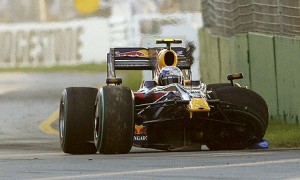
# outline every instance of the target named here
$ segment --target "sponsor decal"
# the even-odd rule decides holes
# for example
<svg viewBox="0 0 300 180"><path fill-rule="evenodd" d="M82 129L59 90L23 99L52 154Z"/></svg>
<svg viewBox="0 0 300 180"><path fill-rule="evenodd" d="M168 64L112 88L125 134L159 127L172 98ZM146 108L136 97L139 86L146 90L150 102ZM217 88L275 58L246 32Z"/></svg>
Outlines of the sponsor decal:
<svg viewBox="0 0 300 180"><path fill-rule="evenodd" d="M134 139L132 140L137 141L147 141L146 129L145 128L143 125L135 125Z"/></svg>
<svg viewBox="0 0 300 180"><path fill-rule="evenodd" d="M181 56L179 57L184 56L183 51L176 51L177 56Z"/></svg>
<svg viewBox="0 0 300 180"><path fill-rule="evenodd" d="M135 125L135 130L134 134L137 135L146 134L145 127L142 125Z"/></svg>
<svg viewBox="0 0 300 180"><path fill-rule="evenodd" d="M148 57L148 51L146 50L139 50L141 51L136 51L122 52L116 51L115 53L116 57L125 57L123 56L128 57Z"/></svg>
<svg viewBox="0 0 300 180"><path fill-rule="evenodd" d="M134 141L147 141L147 136L145 135L135 135L134 137Z"/></svg>

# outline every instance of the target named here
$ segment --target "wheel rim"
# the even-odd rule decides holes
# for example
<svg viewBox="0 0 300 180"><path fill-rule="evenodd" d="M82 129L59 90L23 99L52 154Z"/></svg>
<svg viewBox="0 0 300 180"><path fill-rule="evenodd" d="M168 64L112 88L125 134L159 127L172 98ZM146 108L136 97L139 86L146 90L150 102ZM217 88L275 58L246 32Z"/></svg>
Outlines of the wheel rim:
<svg viewBox="0 0 300 180"><path fill-rule="evenodd" d="M63 139L65 135L65 107L66 109L65 105L66 107L65 100L65 96L63 96L60 104L59 120L59 131L60 137L63 141Z"/></svg>
<svg viewBox="0 0 300 180"><path fill-rule="evenodd" d="M95 115L95 119L94 134L94 142L96 146L97 150L99 148L100 142L99 142L101 138L101 120L100 115L101 117L100 113L102 112L99 112L99 101L97 101L96 106Z"/></svg>

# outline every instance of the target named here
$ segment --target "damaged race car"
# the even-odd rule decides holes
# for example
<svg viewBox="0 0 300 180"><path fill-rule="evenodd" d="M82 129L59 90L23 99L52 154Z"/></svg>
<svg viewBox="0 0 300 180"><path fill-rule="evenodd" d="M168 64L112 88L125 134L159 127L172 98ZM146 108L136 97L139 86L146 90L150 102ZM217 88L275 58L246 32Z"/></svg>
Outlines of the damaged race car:
<svg viewBox="0 0 300 180"><path fill-rule="evenodd" d="M192 80L191 66L193 61L193 47L170 47L175 43L179 44L183 41L176 39L157 39L156 44L166 44L162 47L144 48L111 48L107 56L107 74L106 85L99 89L90 87L69 87L63 91L60 102L59 123L60 144L63 152L73 154L92 154L98 152L104 154L121 154L128 153L133 146L171 151L186 150L192 147L200 147L205 144L210 150L238 150L250 148L262 141L268 125L268 108L263 98L252 90L243 87L232 81L243 78L243 73L236 73L226 76L230 83L205 84L197 80ZM153 79L143 81L139 90L135 92L128 88L121 85L123 80L116 76L115 70L151 70Z"/></svg>

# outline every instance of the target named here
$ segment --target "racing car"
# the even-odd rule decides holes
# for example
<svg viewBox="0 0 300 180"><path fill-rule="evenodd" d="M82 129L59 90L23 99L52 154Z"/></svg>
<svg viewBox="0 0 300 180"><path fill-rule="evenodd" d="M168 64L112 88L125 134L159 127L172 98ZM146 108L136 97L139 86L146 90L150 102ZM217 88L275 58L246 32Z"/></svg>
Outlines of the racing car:
<svg viewBox="0 0 300 180"><path fill-rule="evenodd" d="M191 66L193 62L193 50L192 46L182 47L171 47L172 44L182 44L181 39L159 39L155 41L159 47L111 48L107 56L107 72L106 85L100 88L86 87L69 87L64 90L60 99L59 128L60 144L63 152L73 154L93 154L98 152L104 154L126 154L131 150L132 146L170 151L182 150L194 147L207 146L209 150L239 150L249 148L262 141L268 125L268 106L262 97L254 91L241 86L233 80L243 78L243 73L235 73L227 75L228 83L205 84L198 80L192 80ZM116 70L150 70L152 75L151 80L144 80L136 92L122 85L122 78L116 77Z"/></svg>

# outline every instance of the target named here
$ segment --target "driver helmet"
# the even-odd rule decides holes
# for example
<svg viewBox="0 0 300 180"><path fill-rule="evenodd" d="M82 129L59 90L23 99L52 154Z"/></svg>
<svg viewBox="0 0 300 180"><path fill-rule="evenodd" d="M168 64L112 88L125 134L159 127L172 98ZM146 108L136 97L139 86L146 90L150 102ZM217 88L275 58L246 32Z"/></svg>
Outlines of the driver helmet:
<svg viewBox="0 0 300 180"><path fill-rule="evenodd" d="M178 83L183 84L183 75L181 71L178 67L174 66L167 66L162 69L161 70L159 74L158 81L159 85L164 86L164 85L168 85L174 83Z"/></svg>

